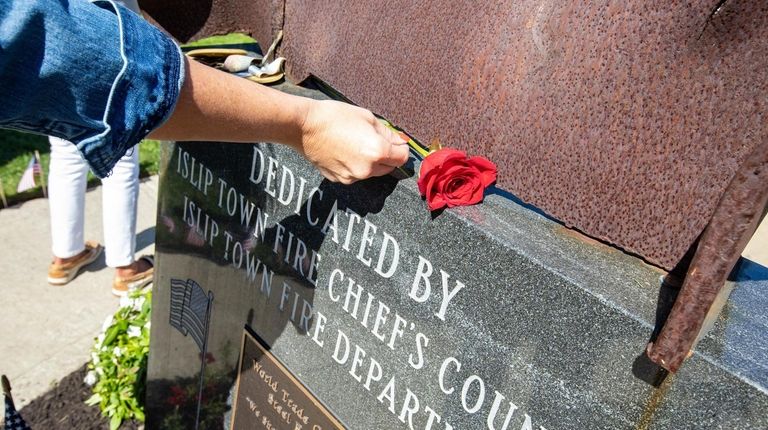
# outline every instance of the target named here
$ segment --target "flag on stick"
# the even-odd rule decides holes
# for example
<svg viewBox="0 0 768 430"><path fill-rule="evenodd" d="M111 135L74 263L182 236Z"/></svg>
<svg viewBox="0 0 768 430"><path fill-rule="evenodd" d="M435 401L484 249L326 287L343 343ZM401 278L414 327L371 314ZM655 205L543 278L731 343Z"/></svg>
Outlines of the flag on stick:
<svg viewBox="0 0 768 430"><path fill-rule="evenodd" d="M23 174L18 184L17 188L17 192L20 193L32 188L36 187L35 179L35 175L36 171L39 171L39 164L37 158L33 156Z"/></svg>
<svg viewBox="0 0 768 430"><path fill-rule="evenodd" d="M35 167L35 171L39 176L40 182L42 189L44 197L47 198L47 194L45 176L44 172L41 166L41 158L38 150L35 150L35 157L37 161Z"/></svg>
<svg viewBox="0 0 768 430"><path fill-rule="evenodd" d="M5 208L9 207L8 206L7 200L4 192L4 188L3 183L1 177L0 179L0 199L2 199L4 209Z"/></svg>
<svg viewBox="0 0 768 430"><path fill-rule="evenodd" d="M207 295L201 286L191 279L185 281L171 278L170 312L169 323L185 336L189 334L196 344L201 352L201 362L196 419L194 428L198 429L199 423L207 350L207 341L211 310L213 299L213 294L210 290Z"/></svg>
<svg viewBox="0 0 768 430"><path fill-rule="evenodd" d="M169 323L184 335L189 334L193 339L201 351L205 348L209 318L208 314L213 297L212 293L206 294L204 290L194 281L190 279L185 282L177 279L171 279L171 294Z"/></svg>
<svg viewBox="0 0 768 430"><path fill-rule="evenodd" d="M30 430L30 427L29 427L16 409L11 394L11 389L10 384L6 376L2 374L2 386L5 403L4 430Z"/></svg>

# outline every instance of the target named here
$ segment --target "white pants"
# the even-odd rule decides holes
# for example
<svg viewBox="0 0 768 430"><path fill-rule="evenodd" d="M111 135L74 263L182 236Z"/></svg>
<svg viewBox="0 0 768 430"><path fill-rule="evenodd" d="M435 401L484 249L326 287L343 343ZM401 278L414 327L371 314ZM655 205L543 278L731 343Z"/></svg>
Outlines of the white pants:
<svg viewBox="0 0 768 430"><path fill-rule="evenodd" d="M52 239L52 250L55 257L64 258L75 256L84 250L84 214L85 194L89 167L73 143L50 136L51 154L48 181ZM111 176L102 180L103 225L106 262L109 267L119 267L128 265L134 262L139 165L137 145L121 158L114 168Z"/></svg>

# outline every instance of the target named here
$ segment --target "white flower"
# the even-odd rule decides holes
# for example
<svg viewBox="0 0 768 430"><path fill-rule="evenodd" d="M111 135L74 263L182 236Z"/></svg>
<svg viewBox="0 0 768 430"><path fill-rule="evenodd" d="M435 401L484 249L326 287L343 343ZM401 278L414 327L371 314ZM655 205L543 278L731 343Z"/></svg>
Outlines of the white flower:
<svg viewBox="0 0 768 430"><path fill-rule="evenodd" d="M115 346L113 350L113 355L116 357L120 357L122 354L122 352L119 347Z"/></svg>
<svg viewBox="0 0 768 430"><path fill-rule="evenodd" d="M102 326L102 327L101 331L104 332L112 325L113 321L113 316L111 315L109 315L105 320Z"/></svg>
<svg viewBox="0 0 768 430"><path fill-rule="evenodd" d="M139 297L133 301L133 309L136 311L140 311L142 308L146 300L145 296L141 296Z"/></svg>
<svg viewBox="0 0 768 430"><path fill-rule="evenodd" d="M94 365L98 365L100 361L99 355L97 353L93 352L92 354L91 352L92 361Z"/></svg>
<svg viewBox="0 0 768 430"><path fill-rule="evenodd" d="M145 325L144 326L145 328L149 330L151 327L151 321L147 321Z"/></svg>
<svg viewBox="0 0 768 430"><path fill-rule="evenodd" d="M121 297L119 303L119 307L124 308L122 307L127 307L131 305L133 300L126 295L122 296Z"/></svg>
<svg viewBox="0 0 768 430"><path fill-rule="evenodd" d="M95 370L98 376L102 377L105 376L105 372L104 372L103 368L99 367L96 367Z"/></svg>
<svg viewBox="0 0 768 430"><path fill-rule="evenodd" d="M96 341L95 349L97 349L97 350L101 348L105 339L105 335L106 334L102 333L97 336Z"/></svg>
<svg viewBox="0 0 768 430"><path fill-rule="evenodd" d="M88 385L89 386L93 386L98 380L98 376L96 372L92 370L88 371L84 379L84 383Z"/></svg>
<svg viewBox="0 0 768 430"><path fill-rule="evenodd" d="M141 335L141 328L137 326L133 325L131 325L127 330L127 334L129 338L136 337L140 337Z"/></svg>

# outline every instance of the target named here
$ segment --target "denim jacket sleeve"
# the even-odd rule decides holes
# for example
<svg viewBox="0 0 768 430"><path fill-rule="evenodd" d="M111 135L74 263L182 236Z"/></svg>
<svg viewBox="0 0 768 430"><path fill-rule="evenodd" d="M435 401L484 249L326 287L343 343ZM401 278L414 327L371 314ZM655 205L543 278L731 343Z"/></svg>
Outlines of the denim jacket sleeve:
<svg viewBox="0 0 768 430"><path fill-rule="evenodd" d="M184 61L180 49L170 38L129 10L111 1L0 0L0 127L52 135L74 142L95 174L100 177L107 176L118 159L150 132L161 125L173 112L184 78Z"/></svg>

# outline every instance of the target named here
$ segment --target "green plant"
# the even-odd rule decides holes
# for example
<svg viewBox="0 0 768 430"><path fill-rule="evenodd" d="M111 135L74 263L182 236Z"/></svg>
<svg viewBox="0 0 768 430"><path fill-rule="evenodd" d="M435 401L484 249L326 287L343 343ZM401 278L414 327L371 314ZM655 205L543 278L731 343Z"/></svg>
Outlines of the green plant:
<svg viewBox="0 0 768 430"><path fill-rule="evenodd" d="M125 419L134 419L143 422L145 418L143 404L150 334L151 287L131 293L120 300L120 307L116 313L105 320L101 333L96 337L91 355L92 359L88 366L89 370L84 382L92 386L93 395L85 402L90 405L98 404L103 415L110 419L110 430L116 430Z"/></svg>

